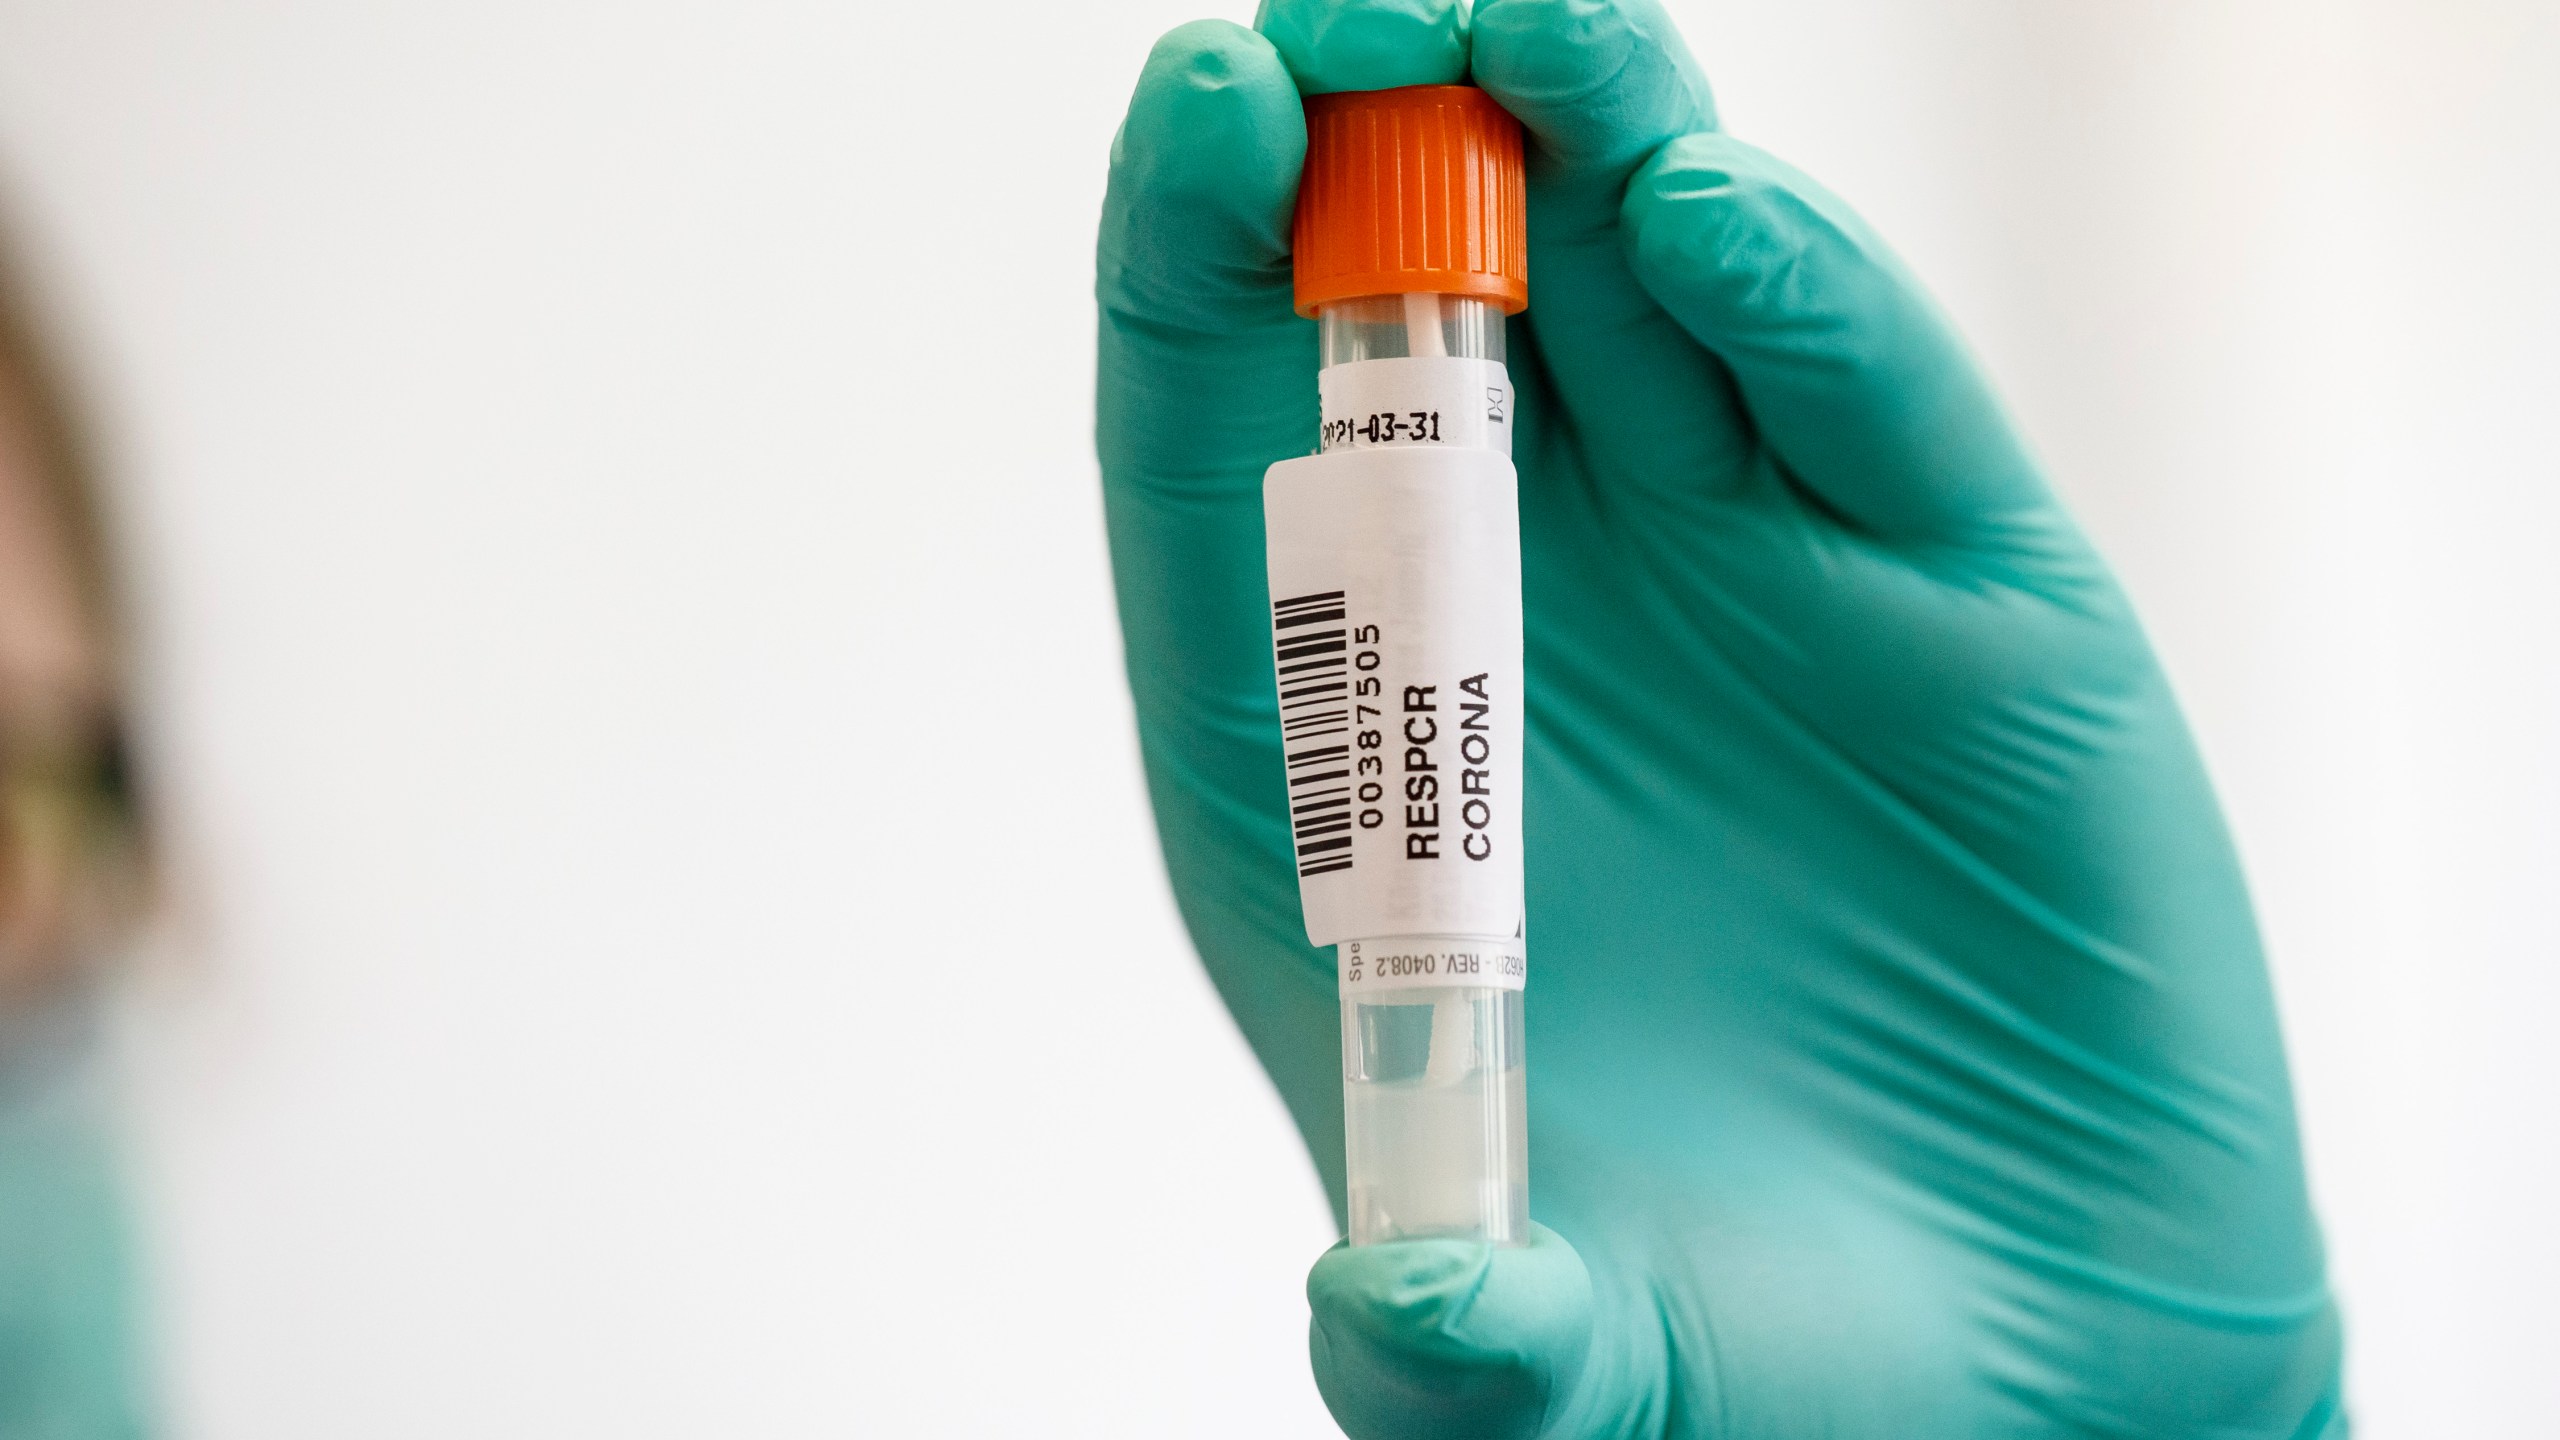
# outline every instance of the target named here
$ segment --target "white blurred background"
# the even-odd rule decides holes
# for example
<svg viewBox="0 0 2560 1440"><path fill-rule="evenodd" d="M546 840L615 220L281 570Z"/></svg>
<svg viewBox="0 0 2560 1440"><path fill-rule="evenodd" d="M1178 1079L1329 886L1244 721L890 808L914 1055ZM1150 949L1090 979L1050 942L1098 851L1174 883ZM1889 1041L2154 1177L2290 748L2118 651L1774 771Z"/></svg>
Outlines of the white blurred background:
<svg viewBox="0 0 2560 1440"><path fill-rule="evenodd" d="M173 823L183 900L172 940L129 988L118 1036L177 1436L1327 1435L1303 1356L1302 1273L1332 1232L1293 1132L1186 952L1153 851L1120 679L1090 447L1090 248L1110 134L1149 42L1195 4L260 3L0 0L0 202L104 441L144 624L146 751ZM2560 1434L2555 1008L2560 991L2560 12L2550 0L1730 0L1677 6L1734 128L1819 174L1877 218L1961 318L2143 608L2223 784L2270 932L2366 1436Z"/></svg>

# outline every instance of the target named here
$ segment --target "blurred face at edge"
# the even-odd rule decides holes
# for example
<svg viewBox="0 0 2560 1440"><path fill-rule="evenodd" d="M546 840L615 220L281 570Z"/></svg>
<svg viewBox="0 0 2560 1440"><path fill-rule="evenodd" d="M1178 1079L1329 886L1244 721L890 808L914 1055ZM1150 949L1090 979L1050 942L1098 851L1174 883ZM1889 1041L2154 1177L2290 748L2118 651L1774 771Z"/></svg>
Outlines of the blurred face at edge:
<svg viewBox="0 0 2560 1440"><path fill-rule="evenodd" d="M131 807L122 758L107 568L85 474L33 344L0 302L0 1010L36 1001L82 970L133 904Z"/></svg>

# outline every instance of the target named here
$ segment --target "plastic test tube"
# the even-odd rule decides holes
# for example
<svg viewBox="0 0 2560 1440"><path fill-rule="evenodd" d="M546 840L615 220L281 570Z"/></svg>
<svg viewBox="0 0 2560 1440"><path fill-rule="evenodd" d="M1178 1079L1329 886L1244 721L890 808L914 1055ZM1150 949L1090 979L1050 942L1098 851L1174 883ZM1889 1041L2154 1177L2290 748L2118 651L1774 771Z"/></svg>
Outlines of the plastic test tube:
<svg viewBox="0 0 2560 1440"><path fill-rule="evenodd" d="M1515 478L1510 466L1511 391L1504 367L1504 315L1525 305L1518 126L1479 92L1463 86L1313 97L1296 235L1299 309L1318 321L1322 431L1319 455L1275 466L1266 487L1282 719L1301 884L1311 940L1336 944L1341 990L1348 1235L1354 1245L1429 1236L1525 1244L1528 1228L1519 803L1522 725ZM1335 692L1349 694L1345 726L1334 728Z"/></svg>
<svg viewBox="0 0 2560 1440"><path fill-rule="evenodd" d="M1354 1245L1427 1235L1478 1238L1505 1245L1525 1242L1528 1222L1523 995L1519 989L1439 986L1346 993L1341 1003L1349 1238ZM1443 357L1503 362L1504 315L1482 300L1426 292L1336 301L1318 310L1322 367L1401 357ZM1412 957L1490 953L1512 942L1501 936L1367 936L1344 945L1372 967Z"/></svg>

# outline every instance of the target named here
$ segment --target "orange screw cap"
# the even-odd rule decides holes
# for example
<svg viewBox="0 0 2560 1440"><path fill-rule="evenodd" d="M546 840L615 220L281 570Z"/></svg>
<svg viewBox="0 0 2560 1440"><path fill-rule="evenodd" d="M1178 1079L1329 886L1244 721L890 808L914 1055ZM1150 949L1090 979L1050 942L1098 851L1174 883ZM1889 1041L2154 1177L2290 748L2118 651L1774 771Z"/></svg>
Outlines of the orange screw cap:
<svg viewBox="0 0 2560 1440"><path fill-rule="evenodd" d="M1294 296L1297 313L1312 318L1319 306L1338 300L1409 293L1441 293L1481 299L1512 315L1527 307L1522 131L1519 123L1482 91L1471 86L1441 85L1309 96L1304 99L1308 146L1294 219Z"/></svg>

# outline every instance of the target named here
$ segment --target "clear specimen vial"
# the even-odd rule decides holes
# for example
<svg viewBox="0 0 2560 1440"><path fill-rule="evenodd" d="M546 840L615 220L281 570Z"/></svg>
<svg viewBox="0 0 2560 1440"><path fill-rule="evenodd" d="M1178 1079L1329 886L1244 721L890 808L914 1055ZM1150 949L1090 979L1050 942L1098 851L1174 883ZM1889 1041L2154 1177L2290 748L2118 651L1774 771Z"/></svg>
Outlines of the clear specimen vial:
<svg viewBox="0 0 2560 1440"><path fill-rule="evenodd" d="M1298 308L1318 321L1320 430L1317 454L1273 466L1265 485L1280 718L1295 856L1310 940L1335 947L1341 996L1348 1228L1354 1245L1428 1236L1523 1244L1528 1235L1523 999L1526 971L1520 813L1524 722L1513 396L1504 363L1504 317L1526 306L1519 127L1472 87L1434 86L1309 98L1309 148L1295 228Z"/></svg>

